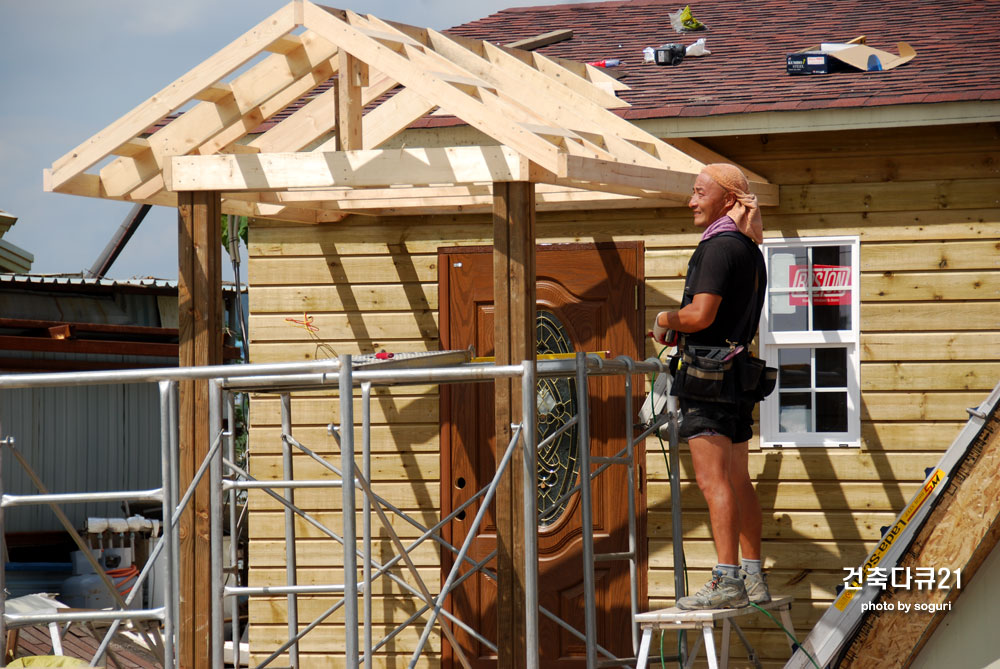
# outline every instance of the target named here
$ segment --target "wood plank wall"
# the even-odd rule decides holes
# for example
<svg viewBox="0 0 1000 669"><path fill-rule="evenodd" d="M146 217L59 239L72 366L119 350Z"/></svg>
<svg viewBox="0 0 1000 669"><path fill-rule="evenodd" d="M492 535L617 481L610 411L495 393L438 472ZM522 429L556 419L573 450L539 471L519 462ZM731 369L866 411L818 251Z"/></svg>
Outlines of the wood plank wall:
<svg viewBox="0 0 1000 669"><path fill-rule="evenodd" d="M861 242L862 448L753 450L749 464L764 507L764 550L772 591L797 597L792 619L803 637L830 603L847 567L857 566L966 421L965 407L977 405L1000 377L1000 134L994 124L720 138L705 143L781 185L781 207L764 211L765 236L859 235ZM337 225L303 226L258 222L251 227L249 268L252 352L254 362L300 360L376 350L417 351L438 349L437 248L490 242L490 220L486 215L381 219L356 218ZM374 490L429 525L436 519L439 499L438 402L435 387L376 389L373 401ZM646 247L646 320L679 301L687 259L699 237L686 210L562 212L537 216L540 242L590 242L643 239ZM669 605L673 596L669 498L664 461L656 442L647 444L650 607ZM284 584L284 534L280 506L251 492L251 584ZM714 562L705 503L693 481L689 458L682 452L685 547L691 587L700 587ZM255 476L280 478L280 420L278 399L258 396L252 402L251 467ZM292 403L296 438L322 453L337 454L325 426L339 416L335 392L296 396ZM337 579L340 549L311 526L297 524L300 583ZM251 644L257 660L285 639L283 598L251 603ZM304 666L342 666L342 628L336 613L301 644ZM417 609L397 585L381 583L375 587L375 619L386 631ZM743 627L769 666L782 666L788 654L783 634L762 616ZM295 499L336 531L338 492L303 491ZM408 631L396 638L373 666L404 666L420 632ZM439 586L439 552L427 544L417 550L414 559L433 590ZM327 609L333 600L302 598L298 619L304 624ZM322 470L297 456L296 476L318 478ZM435 635L423 666L436 666L441 640ZM376 529L378 557L392 554L384 531ZM302 320L307 313L318 330L312 333L286 319ZM420 534L396 518L394 527L409 539Z"/></svg>

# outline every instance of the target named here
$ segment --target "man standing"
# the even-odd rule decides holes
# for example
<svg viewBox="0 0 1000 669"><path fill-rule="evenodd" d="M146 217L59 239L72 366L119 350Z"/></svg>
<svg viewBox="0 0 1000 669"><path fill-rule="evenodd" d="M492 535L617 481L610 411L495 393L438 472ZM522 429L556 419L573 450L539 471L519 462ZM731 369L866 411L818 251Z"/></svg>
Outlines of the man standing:
<svg viewBox="0 0 1000 669"><path fill-rule="evenodd" d="M654 323L654 339L665 344L670 338L669 330L679 334L681 348L711 347L747 350L757 329L767 281L763 257L757 245L763 241L760 211L744 174L732 164L710 164L697 177L689 204L697 227L705 231L689 263L680 310L659 312ZM761 535L762 517L759 502L748 471L748 441L752 434L754 400L739 389L737 382L726 385L732 389L717 401L688 398L679 393L681 416L679 435L689 443L696 480L707 501L718 562L712 573L712 579L699 591L676 602L681 609L735 608L771 600L761 565Z"/></svg>

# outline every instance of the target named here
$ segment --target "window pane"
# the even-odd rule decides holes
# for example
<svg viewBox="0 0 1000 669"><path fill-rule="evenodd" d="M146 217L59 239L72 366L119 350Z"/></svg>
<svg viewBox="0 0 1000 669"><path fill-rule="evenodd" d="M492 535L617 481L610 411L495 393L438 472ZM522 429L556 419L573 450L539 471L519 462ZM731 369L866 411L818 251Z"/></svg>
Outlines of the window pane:
<svg viewBox="0 0 1000 669"><path fill-rule="evenodd" d="M816 379L816 387L822 387L847 388L847 348L818 348L815 353L815 362L817 370Z"/></svg>
<svg viewBox="0 0 1000 669"><path fill-rule="evenodd" d="M845 245L841 246L813 246L813 261L814 265L829 265L850 266L851 262L851 257L850 246Z"/></svg>
<svg viewBox="0 0 1000 669"><path fill-rule="evenodd" d="M796 292L791 294L769 294L769 328L771 332L808 331L808 311L805 303L807 298L805 293ZM802 306L795 304L799 299Z"/></svg>
<svg viewBox="0 0 1000 669"><path fill-rule="evenodd" d="M847 432L847 392L817 392L816 397L816 430L820 432Z"/></svg>
<svg viewBox="0 0 1000 669"><path fill-rule="evenodd" d="M770 331L808 331L808 312L806 306L809 294L805 291L804 274L799 270L808 263L807 248L769 250L769 269L768 312L770 316Z"/></svg>
<svg viewBox="0 0 1000 669"><path fill-rule="evenodd" d="M779 432L794 432L799 433L812 431L811 420L811 393L780 393L779 416Z"/></svg>
<svg viewBox="0 0 1000 669"><path fill-rule="evenodd" d="M795 275L794 267L807 265L807 251L805 247L792 249L770 249L769 254L769 284L772 291L792 288Z"/></svg>
<svg viewBox="0 0 1000 669"><path fill-rule="evenodd" d="M779 350L779 387L783 389L792 388L810 388L812 379L811 374L810 348L790 348Z"/></svg>
<svg viewBox="0 0 1000 669"><path fill-rule="evenodd" d="M852 328L851 319L851 307L852 291L848 290L840 291L822 291L814 294L813 330L817 331L826 330L848 330Z"/></svg>

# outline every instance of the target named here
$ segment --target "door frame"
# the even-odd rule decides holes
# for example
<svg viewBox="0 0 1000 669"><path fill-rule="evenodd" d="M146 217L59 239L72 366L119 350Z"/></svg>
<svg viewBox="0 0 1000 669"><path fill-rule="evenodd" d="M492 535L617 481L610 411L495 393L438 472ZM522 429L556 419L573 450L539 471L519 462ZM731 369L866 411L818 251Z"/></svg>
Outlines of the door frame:
<svg viewBox="0 0 1000 669"><path fill-rule="evenodd" d="M636 500L636 526L637 574L640 610L648 609L648 522L645 441L635 444ZM643 240L589 243L585 242L536 244L536 259L541 252L572 250L632 249L636 251L636 305L637 320L634 335L639 357L644 350L645 294L645 250ZM447 351L450 347L450 313L449 263L445 261L451 255L475 253L492 254L492 245L438 247L438 284L439 348ZM451 461L451 388L447 383L439 386L439 442L440 454L439 509L451 508L452 486L447 483L452 480ZM453 657L449 643L442 641L442 666L446 666ZM442 538L452 544L453 537L451 523L441 528ZM441 559L441 583L448 576L445 567L446 560Z"/></svg>

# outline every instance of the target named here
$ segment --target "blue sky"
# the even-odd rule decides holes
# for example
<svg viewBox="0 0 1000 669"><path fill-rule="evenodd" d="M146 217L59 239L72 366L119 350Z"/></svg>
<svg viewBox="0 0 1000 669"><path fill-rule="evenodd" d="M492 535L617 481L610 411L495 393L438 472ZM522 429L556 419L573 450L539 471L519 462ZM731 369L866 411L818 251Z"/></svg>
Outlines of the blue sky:
<svg viewBox="0 0 1000 669"><path fill-rule="evenodd" d="M173 0L164 3L147 0L6 0L0 3L0 208L19 218L4 239L35 254L34 273L78 273L90 267L129 211L131 204L42 192L42 170L285 4L285 0ZM441 29L484 16L507 7L556 3L556 0L354 0L342 3L327 3L392 20ZM113 278L146 277L177 278L176 211L155 206L108 275Z"/></svg>

